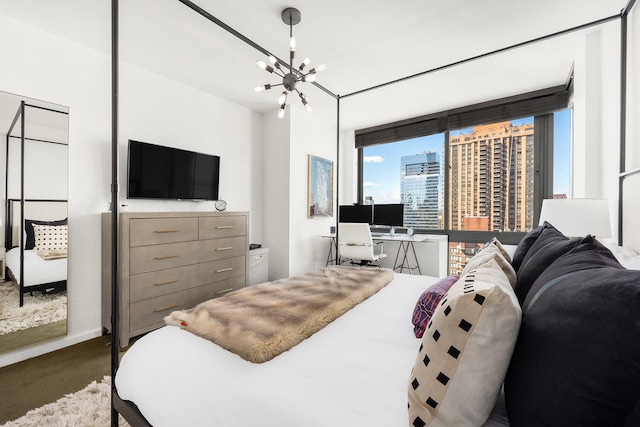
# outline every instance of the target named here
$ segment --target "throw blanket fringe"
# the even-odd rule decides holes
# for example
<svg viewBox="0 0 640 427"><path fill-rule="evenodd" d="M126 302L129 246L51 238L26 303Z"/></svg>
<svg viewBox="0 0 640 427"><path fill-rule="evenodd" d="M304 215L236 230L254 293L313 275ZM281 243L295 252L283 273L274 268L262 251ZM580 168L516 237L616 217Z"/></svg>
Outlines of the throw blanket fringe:
<svg viewBox="0 0 640 427"><path fill-rule="evenodd" d="M251 362L260 363L267 361L290 349L381 289L393 279L393 272L385 268L331 266L299 276L251 286L202 303L191 309L173 312L164 319L167 324L177 326L209 340Z"/></svg>

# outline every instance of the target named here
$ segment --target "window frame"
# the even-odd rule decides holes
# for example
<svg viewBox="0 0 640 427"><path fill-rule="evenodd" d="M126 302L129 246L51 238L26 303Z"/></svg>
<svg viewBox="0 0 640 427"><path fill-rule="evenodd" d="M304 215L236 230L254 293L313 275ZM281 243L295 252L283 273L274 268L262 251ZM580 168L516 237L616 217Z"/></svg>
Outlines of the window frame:
<svg viewBox="0 0 640 427"><path fill-rule="evenodd" d="M517 244L526 232L471 231L451 230L449 222L449 213L450 197L449 191L450 173L446 165L450 165L450 132L461 128L534 116L534 178L533 201L533 226L538 223L542 200L553 197L553 174L554 112L571 108L570 102L573 88L571 75L566 84L510 97L495 100L460 108L356 131L355 135L357 154L357 201L363 204L364 192L363 183L364 163L364 148L374 145L396 142L408 139L440 133L444 133L444 187L443 191L444 205L444 229L416 229L415 233L430 234L447 234L450 242L477 243L485 242L494 237L499 237L501 242L508 244Z"/></svg>

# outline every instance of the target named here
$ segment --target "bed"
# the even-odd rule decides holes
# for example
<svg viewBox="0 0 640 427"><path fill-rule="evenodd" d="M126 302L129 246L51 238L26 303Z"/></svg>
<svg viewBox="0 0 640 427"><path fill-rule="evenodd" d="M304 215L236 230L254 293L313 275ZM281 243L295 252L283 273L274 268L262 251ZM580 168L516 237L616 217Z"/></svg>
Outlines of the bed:
<svg viewBox="0 0 640 427"><path fill-rule="evenodd" d="M391 283L298 345L267 362L259 364L249 362L205 339L173 326L166 326L141 338L124 354L115 382L118 394L114 403L126 416L128 410L123 401L134 402L143 417L153 426L187 425L192 426L291 426L298 425L313 426L362 425L387 427L407 425L407 383L421 341L414 334L411 322L411 314L419 296L436 278L395 273ZM507 425L504 408L499 401L487 426ZM144 421L140 424L128 417L132 425L146 425Z"/></svg>
<svg viewBox="0 0 640 427"><path fill-rule="evenodd" d="M490 426L529 425L571 424L575 416L582 416L581 425L636 425L640 420L640 364L636 356L640 348L637 336L639 326L630 328L640 309L640 274L640 256L636 251L590 237L569 239L547 223L528 233L517 248L506 248L494 239L469 261L462 276L439 278L393 273L390 283L294 347L261 364L251 362L201 336L175 326L166 326L139 339L123 356L115 380L114 407L134 426L257 426L335 426L475 425ZM435 292L439 295L422 339L417 337L415 316L419 301L430 300ZM462 345L449 340L451 330L467 332L468 338ZM433 404L439 405L437 411L413 410L417 403ZM441 395L430 369L436 363L437 380L446 387ZM445 352L459 360L454 367L440 356ZM535 325L551 321L541 337ZM186 328L193 318L176 317ZM601 293L614 292L619 297L602 299ZM415 416L438 418L424 424ZM426 387L428 399L417 394ZM540 393L550 385L554 393ZM457 303L463 293L468 303ZM628 308L618 308L620 297ZM472 307L483 306L476 316ZM451 282L446 288L436 289L445 282ZM607 368L594 371L594 364ZM469 414L476 422L465 422ZM458 323L460 312L465 320Z"/></svg>
<svg viewBox="0 0 640 427"><path fill-rule="evenodd" d="M46 292L61 292L66 290L67 276L67 200L40 200L28 199L24 201L24 227L21 227L21 201L17 199L8 199L7 204L7 218L5 234L6 260L7 274L20 288L20 306L22 306L24 293L37 291ZM20 245L20 240L21 229L23 234L24 250ZM21 262L21 252L23 257Z"/></svg>

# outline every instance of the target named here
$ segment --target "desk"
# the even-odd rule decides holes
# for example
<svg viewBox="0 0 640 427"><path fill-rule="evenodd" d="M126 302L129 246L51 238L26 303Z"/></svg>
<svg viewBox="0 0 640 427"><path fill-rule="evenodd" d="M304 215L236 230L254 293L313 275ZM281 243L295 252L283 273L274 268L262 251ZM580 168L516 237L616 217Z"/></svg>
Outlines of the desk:
<svg viewBox="0 0 640 427"><path fill-rule="evenodd" d="M372 233L372 241L394 242L398 242L398 248L395 259L392 266L393 270L401 273L406 271L411 274L417 269L418 274L422 274L415 248L414 243L434 243L438 245L437 251L438 255L437 264L437 268L428 274L437 277L443 277L447 271L447 248L448 236L437 234L418 234L413 236L409 236L405 234L394 234L393 236L387 233ZM326 264L336 263L337 254L335 249L337 245L336 234L328 234L321 237L330 239L330 244Z"/></svg>

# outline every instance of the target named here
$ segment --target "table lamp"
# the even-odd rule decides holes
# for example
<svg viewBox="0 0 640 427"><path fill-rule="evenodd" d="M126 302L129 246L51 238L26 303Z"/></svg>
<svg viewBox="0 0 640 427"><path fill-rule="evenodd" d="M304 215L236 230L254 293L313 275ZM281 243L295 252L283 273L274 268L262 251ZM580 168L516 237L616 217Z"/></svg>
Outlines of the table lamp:
<svg viewBox="0 0 640 427"><path fill-rule="evenodd" d="M546 221L568 237L582 237L588 234L600 238L604 238L611 237L611 228L608 201L607 199L589 199L585 198L577 199L544 199L540 215L540 226Z"/></svg>

